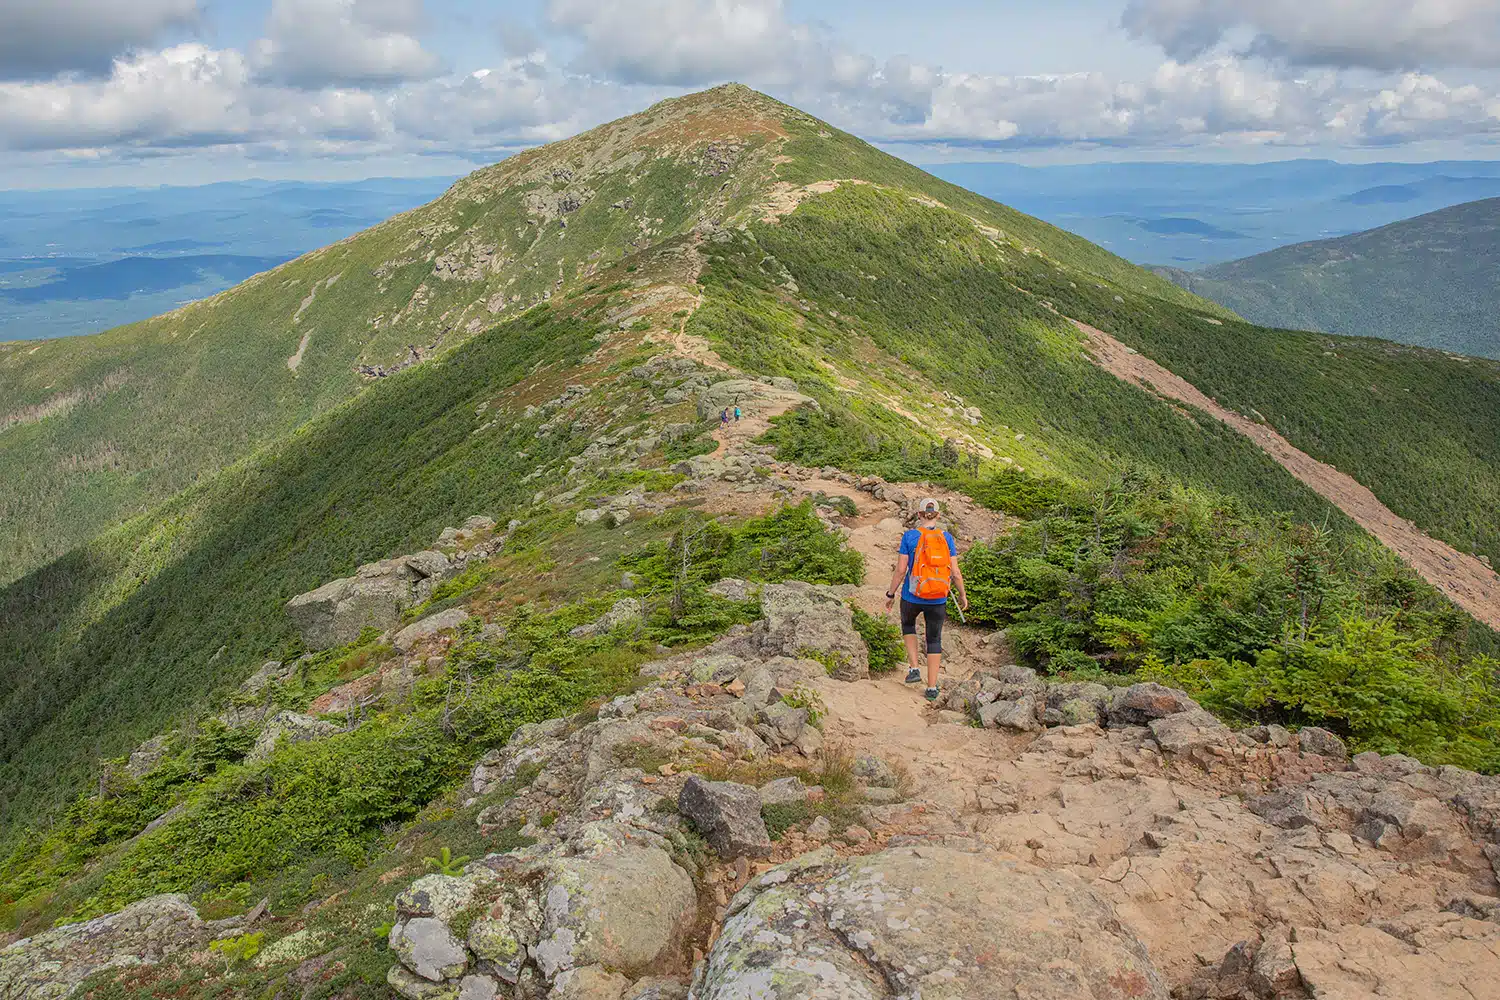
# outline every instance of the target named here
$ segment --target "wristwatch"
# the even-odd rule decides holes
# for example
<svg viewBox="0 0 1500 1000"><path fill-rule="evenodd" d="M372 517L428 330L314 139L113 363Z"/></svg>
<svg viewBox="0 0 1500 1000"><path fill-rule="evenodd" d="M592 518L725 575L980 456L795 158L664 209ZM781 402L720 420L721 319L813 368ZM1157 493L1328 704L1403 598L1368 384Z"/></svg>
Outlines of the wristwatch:
<svg viewBox="0 0 1500 1000"><path fill-rule="evenodd" d="M894 600L895 596L893 592L888 591L885 596L890 600Z"/></svg>

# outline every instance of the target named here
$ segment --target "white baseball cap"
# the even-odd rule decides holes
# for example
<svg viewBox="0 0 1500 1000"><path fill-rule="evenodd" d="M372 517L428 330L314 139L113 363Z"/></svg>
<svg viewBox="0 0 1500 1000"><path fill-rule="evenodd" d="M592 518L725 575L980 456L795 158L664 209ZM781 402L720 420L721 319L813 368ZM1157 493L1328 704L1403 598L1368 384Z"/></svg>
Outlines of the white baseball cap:
<svg viewBox="0 0 1500 1000"><path fill-rule="evenodd" d="M934 498L928 497L920 500L917 507L918 512L922 512L931 511L936 512L940 511L940 505L938 500Z"/></svg>

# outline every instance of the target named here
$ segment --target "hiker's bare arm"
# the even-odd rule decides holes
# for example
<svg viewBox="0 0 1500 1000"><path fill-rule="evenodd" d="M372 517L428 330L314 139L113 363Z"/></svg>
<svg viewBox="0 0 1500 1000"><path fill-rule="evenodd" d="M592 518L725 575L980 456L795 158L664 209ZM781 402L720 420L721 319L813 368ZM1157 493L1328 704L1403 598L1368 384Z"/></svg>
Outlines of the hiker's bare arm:
<svg viewBox="0 0 1500 1000"><path fill-rule="evenodd" d="M898 594L910 565L910 557L904 553L899 556L886 594ZM895 601L895 597L888 597L886 604L887 609L891 608Z"/></svg>
<svg viewBox="0 0 1500 1000"><path fill-rule="evenodd" d="M967 611L968 605L965 583L956 558L951 561L951 575L957 595L959 608Z"/></svg>

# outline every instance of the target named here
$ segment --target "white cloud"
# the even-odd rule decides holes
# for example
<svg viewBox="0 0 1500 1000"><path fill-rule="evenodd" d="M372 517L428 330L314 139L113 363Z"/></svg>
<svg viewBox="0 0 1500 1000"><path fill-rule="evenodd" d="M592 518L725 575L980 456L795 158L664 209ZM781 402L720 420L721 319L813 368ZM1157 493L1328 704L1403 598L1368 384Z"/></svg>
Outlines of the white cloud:
<svg viewBox="0 0 1500 1000"><path fill-rule="evenodd" d="M424 48L416 35L423 23L422 0L273 0L265 37L256 43L253 50L256 67L268 81L311 89L329 86L378 87L433 77L441 70L439 59Z"/></svg>
<svg viewBox="0 0 1500 1000"><path fill-rule="evenodd" d="M400 132L415 139L466 148L546 142L564 138L595 122L583 119L585 112L595 119L637 110L606 85L560 74L539 54L508 59L498 66L480 70L458 79L437 80L403 90L392 101L393 123Z"/></svg>
<svg viewBox="0 0 1500 1000"><path fill-rule="evenodd" d="M117 60L108 79L86 80L65 77L43 82L0 83L0 147L19 150L62 149L77 155L100 155L111 150L126 154L216 146L336 139L374 140L387 130L381 102L367 92L330 90L314 95L256 84L245 57L234 49L217 50L189 42L154 53L143 53Z"/></svg>
<svg viewBox="0 0 1500 1000"><path fill-rule="evenodd" d="M552 27L576 36L584 44L578 67L621 82L693 87L737 77L753 77L761 81L790 82L807 70L824 71L828 61L827 49L808 25L790 23L780 0L564 0L551 0L546 11Z"/></svg>
<svg viewBox="0 0 1500 1000"><path fill-rule="evenodd" d="M248 158L448 154L481 160L524 145L556 140L688 88L738 77L868 138L891 142L974 144L1009 149L1073 145L1172 148L1245 144L1369 146L1500 134L1500 97L1495 88L1430 73L1387 74L1329 69L1295 71L1282 61L1237 54L1221 43L1192 58L1172 59L1140 79L1122 79L1101 72L1022 76L950 72L901 57L879 62L788 18L780 0L623 0L587 6L582 0L552 0L548 16L580 45L579 61L565 70L539 44L464 75L432 76L435 64L416 37L423 28L420 0L275 0L264 41L247 52L188 44L118 56L105 78L63 74L47 80L0 82L0 149L53 151L79 161L179 154L213 146ZM1186 9L1210 0L1136 0Z"/></svg>
<svg viewBox="0 0 1500 1000"><path fill-rule="evenodd" d="M1494 0L1130 0L1122 19L1127 31L1162 45L1169 55L1180 60L1193 59L1223 43L1299 66L1324 66L1392 71L1421 68L1500 67L1500 5Z"/></svg>
<svg viewBox="0 0 1500 1000"><path fill-rule="evenodd" d="M108 73L114 58L127 50L155 42L165 31L190 25L198 18L197 0L5 0L0 5L0 79L48 78L61 72Z"/></svg>

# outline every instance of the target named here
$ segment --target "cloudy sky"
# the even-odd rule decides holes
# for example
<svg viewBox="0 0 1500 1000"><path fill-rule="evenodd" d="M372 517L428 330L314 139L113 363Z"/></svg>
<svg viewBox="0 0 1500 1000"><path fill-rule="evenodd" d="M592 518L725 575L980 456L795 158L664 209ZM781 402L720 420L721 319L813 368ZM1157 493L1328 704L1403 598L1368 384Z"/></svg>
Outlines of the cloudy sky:
<svg viewBox="0 0 1500 1000"><path fill-rule="evenodd" d="M251 176L319 178L455 173L644 107L662 97L732 80L747 82L917 161L992 158L1045 162L1109 159L1248 160L1314 155L1353 160L1500 157L1500 2L1491 0L719 0L9 0L0 1L0 188L184 182Z"/></svg>

